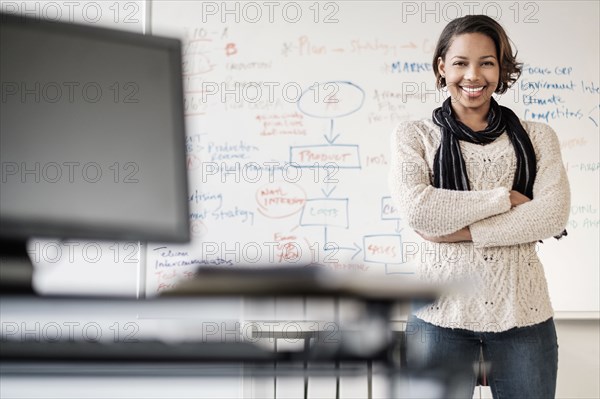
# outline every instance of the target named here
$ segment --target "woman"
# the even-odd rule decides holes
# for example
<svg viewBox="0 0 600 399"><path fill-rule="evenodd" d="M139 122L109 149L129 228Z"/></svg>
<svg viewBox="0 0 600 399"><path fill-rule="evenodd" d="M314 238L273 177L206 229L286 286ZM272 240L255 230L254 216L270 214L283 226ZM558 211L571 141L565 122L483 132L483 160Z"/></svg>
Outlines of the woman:
<svg viewBox="0 0 600 399"><path fill-rule="evenodd" d="M420 255L422 277L437 282L468 278L475 282L471 291L445 295L434 303L415 310L407 329L408 361L415 366L447 365L457 372L467 372L469 377L456 396L472 398L476 380L473 366L479 359L481 349L485 360L491 364L488 379L494 398L554 398L557 372L557 342L547 284L534 246L540 240L564 235L570 207L569 187L556 134L548 125L520 120L510 109L499 106L491 94L503 94L519 77L522 67L516 60L506 33L497 22L486 16L464 16L450 22L441 34L434 54L433 67L439 89L446 87L450 96L433 112L432 119L402 123L393 135L390 182L392 194L408 223L424 240Z"/></svg>

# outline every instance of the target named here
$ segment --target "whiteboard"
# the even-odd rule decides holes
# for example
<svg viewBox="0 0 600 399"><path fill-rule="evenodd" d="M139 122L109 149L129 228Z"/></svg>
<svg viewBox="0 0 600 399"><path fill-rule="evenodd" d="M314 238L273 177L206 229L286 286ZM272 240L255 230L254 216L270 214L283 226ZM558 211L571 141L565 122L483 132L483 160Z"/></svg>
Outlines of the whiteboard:
<svg viewBox="0 0 600 399"><path fill-rule="evenodd" d="M437 91L431 69L432 52L443 27L454 17L479 12L495 18L505 27L518 50L518 59L526 64L519 83L497 100L512 109L523 119L547 122L558 132L572 190L572 206L567 237L559 242L550 238L537 246L546 271L554 308L558 311L599 311L599 141L600 106L598 2L408 2L374 1L303 2L243 2L151 1L151 33L182 38L192 241L183 247L149 242L147 253L146 293L154 295L193 275L197 267L279 263L280 267L319 262L334 270L354 270L362 273L410 275L416 268L403 258L403 247L417 239L390 202L387 179L390 158L389 137L398 122L427 117L448 95Z"/></svg>

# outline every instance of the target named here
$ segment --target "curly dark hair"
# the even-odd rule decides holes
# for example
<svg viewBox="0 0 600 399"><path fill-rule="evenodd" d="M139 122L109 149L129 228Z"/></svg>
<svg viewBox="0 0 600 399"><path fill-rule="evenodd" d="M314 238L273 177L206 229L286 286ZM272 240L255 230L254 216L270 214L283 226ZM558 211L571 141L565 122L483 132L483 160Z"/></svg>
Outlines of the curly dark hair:
<svg viewBox="0 0 600 399"><path fill-rule="evenodd" d="M500 83L494 93L501 94L505 93L520 76L523 64L516 60L517 52L513 53L511 44L507 34L501 25L493 19L485 15L469 15L452 20L444 29L440 36L434 52L432 67L436 78L436 85L438 89L446 86L445 78L440 78L440 73L438 69L438 57L444 59L449 48L454 38L459 35L469 33L481 33L491 38L495 44L500 70Z"/></svg>

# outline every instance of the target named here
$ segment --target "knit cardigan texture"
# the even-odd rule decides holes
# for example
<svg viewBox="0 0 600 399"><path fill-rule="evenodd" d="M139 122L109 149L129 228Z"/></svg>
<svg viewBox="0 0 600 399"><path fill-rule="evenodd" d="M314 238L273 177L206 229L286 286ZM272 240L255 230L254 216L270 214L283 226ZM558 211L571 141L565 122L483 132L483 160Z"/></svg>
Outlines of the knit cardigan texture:
<svg viewBox="0 0 600 399"><path fill-rule="evenodd" d="M459 191L435 188L432 184L433 161L440 142L440 128L429 119L401 123L392 134L392 151L389 183L392 197L409 227L428 236L440 236L448 234L469 226L473 242L449 243L435 243L423 240L417 243L418 251L412 251L407 260L418 264L419 277L430 282L446 283L469 281L467 288L443 296L433 303L415 310L415 316L438 326L482 332L499 332L540 323L552 317L553 313L543 268L537 253L538 242L561 233L568 221L570 206L570 191L556 133L545 123L521 121L535 148L537 164L537 174L534 184L532 201L511 208L509 196L516 168L515 152L505 132L491 144L481 145L461 141L460 146L467 169L471 191Z"/></svg>

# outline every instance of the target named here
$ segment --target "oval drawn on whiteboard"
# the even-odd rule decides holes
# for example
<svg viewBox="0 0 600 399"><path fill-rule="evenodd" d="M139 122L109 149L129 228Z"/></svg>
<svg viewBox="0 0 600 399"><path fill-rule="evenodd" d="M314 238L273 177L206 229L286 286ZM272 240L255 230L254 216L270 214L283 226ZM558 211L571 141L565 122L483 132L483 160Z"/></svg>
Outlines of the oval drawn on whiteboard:
<svg viewBox="0 0 600 399"><path fill-rule="evenodd" d="M298 107L300 111L309 116L319 118L336 118L349 115L359 110L364 103L365 97L365 93L363 89L351 82L347 81L328 81L330 82L316 83L302 92L297 102Z"/></svg>
<svg viewBox="0 0 600 399"><path fill-rule="evenodd" d="M204 236L208 233L208 229L204 222L199 220L191 220L190 223L190 233L194 236Z"/></svg>
<svg viewBox="0 0 600 399"><path fill-rule="evenodd" d="M275 182L263 186L257 190L255 198L258 206L258 211L265 216L271 218L283 218L288 217L300 211L303 207L306 201L306 193L301 187L295 184L286 182Z"/></svg>

